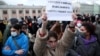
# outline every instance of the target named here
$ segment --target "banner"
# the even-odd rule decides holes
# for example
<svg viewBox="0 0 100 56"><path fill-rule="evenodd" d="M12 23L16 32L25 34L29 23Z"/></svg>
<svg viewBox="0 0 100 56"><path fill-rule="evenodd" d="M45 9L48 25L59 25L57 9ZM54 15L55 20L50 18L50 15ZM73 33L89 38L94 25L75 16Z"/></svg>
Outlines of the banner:
<svg viewBox="0 0 100 56"><path fill-rule="evenodd" d="M56 20L61 21L72 21L73 20L72 18L73 8L72 10L72 5L71 1L73 0L47 0L46 8L46 12L47 14L48 20L54 20L58 21Z"/></svg>

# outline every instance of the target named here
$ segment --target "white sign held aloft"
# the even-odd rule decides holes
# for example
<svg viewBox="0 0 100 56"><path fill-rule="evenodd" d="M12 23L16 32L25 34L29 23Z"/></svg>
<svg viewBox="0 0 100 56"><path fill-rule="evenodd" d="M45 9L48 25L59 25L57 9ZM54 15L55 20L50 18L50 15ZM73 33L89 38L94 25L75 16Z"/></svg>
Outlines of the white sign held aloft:
<svg viewBox="0 0 100 56"><path fill-rule="evenodd" d="M47 14L48 20L52 20L65 21L72 21L73 19L72 18L72 14L73 12L71 0L47 0L46 8L46 12Z"/></svg>

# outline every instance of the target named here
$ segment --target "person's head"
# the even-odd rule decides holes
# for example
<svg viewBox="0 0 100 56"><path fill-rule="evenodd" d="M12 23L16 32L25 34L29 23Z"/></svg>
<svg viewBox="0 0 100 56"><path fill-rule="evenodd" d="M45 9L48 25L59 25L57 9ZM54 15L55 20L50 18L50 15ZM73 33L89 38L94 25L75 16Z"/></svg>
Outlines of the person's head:
<svg viewBox="0 0 100 56"><path fill-rule="evenodd" d="M4 23L3 22L3 20L0 20L0 24Z"/></svg>
<svg viewBox="0 0 100 56"><path fill-rule="evenodd" d="M28 32L28 28L27 24L23 24L21 30L22 32L26 34Z"/></svg>
<svg viewBox="0 0 100 56"><path fill-rule="evenodd" d="M27 24L32 23L32 19L30 18L26 18L25 21Z"/></svg>
<svg viewBox="0 0 100 56"><path fill-rule="evenodd" d="M10 31L11 29L11 36L13 36L14 37L19 35L21 30L21 25L19 24L14 24L13 26L12 24Z"/></svg>
<svg viewBox="0 0 100 56"><path fill-rule="evenodd" d="M84 34L84 36L89 36L94 34L95 32L95 26L91 23L87 22L86 24L86 22L81 24L83 25L80 27L80 29Z"/></svg>
<svg viewBox="0 0 100 56"><path fill-rule="evenodd" d="M56 33L52 31L51 30L48 34L47 42L47 46L52 49L56 49L55 48L57 45L58 37Z"/></svg>
<svg viewBox="0 0 100 56"><path fill-rule="evenodd" d="M13 25L18 23L18 19L16 18L11 18L10 20L10 24Z"/></svg>
<svg viewBox="0 0 100 56"><path fill-rule="evenodd" d="M4 20L7 20L7 17L5 17Z"/></svg>
<svg viewBox="0 0 100 56"><path fill-rule="evenodd" d="M25 18L21 17L21 21L24 21L24 19Z"/></svg>
<svg viewBox="0 0 100 56"><path fill-rule="evenodd" d="M0 23L3 23L4 19L0 18Z"/></svg>
<svg viewBox="0 0 100 56"><path fill-rule="evenodd" d="M97 20L98 24L100 24L100 17L98 17Z"/></svg>

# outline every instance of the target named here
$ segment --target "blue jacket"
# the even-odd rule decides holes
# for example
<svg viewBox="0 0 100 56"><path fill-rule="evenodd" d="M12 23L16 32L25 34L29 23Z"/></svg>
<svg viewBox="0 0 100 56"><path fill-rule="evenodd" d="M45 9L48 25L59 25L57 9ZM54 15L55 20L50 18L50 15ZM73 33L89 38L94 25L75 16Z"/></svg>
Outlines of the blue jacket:
<svg viewBox="0 0 100 56"><path fill-rule="evenodd" d="M12 40L12 36L10 36L6 42L4 47L3 48L2 52L4 56L18 56L20 55L15 54L15 51L18 50L18 49L14 43L13 38ZM26 56L28 52L29 45L29 41L27 36L23 33L22 32L19 36L15 37L14 37L16 41L21 48L22 49L24 50L24 54L20 56L22 56ZM5 47L8 46L10 47L10 50L5 50Z"/></svg>

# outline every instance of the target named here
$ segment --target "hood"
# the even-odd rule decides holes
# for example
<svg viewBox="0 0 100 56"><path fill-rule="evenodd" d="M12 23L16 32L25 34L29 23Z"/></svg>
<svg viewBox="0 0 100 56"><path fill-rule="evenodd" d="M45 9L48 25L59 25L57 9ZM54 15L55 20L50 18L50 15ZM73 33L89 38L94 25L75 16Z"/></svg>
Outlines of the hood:
<svg viewBox="0 0 100 56"><path fill-rule="evenodd" d="M91 39L89 40L87 40L83 38L82 39L85 45L88 45L89 44L97 41L97 38L93 35L91 35Z"/></svg>

